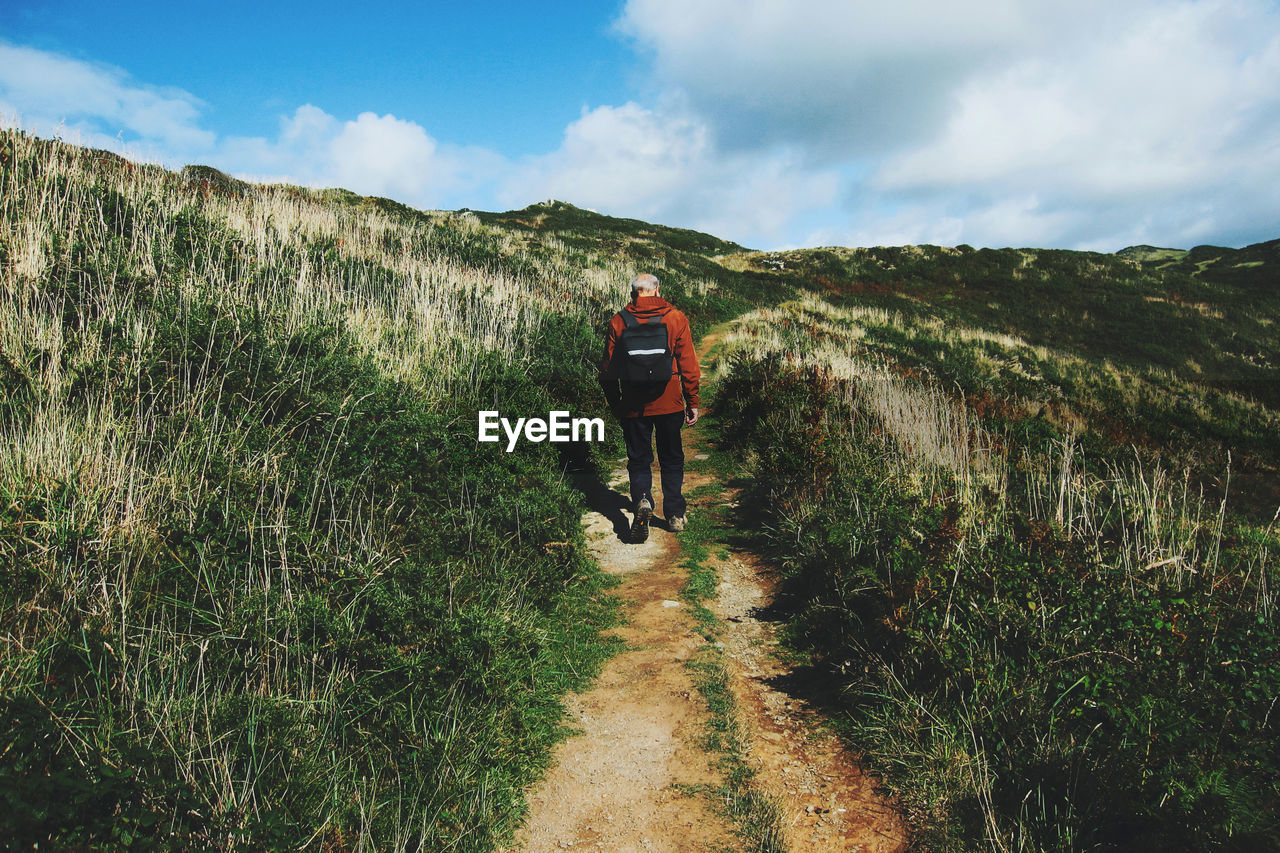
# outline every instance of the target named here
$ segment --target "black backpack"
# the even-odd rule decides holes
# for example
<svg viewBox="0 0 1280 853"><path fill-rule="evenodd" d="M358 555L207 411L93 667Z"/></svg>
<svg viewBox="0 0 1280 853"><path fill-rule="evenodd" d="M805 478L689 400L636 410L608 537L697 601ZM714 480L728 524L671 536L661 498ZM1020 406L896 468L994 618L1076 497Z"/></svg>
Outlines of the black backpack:
<svg viewBox="0 0 1280 853"><path fill-rule="evenodd" d="M669 346L668 328L659 316L641 324L632 313L624 309L620 312L624 323L624 328L617 341L614 352L619 365L618 376L624 382L647 385L667 384L673 374L673 354Z"/></svg>

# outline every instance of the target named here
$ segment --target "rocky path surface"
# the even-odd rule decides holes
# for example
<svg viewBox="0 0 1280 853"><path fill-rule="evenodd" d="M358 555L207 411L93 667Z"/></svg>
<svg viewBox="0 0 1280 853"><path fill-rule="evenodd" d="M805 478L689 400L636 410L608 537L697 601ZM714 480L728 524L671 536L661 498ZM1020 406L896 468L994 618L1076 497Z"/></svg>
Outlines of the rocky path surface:
<svg viewBox="0 0 1280 853"><path fill-rule="evenodd" d="M616 630L627 648L607 663L593 689L568 700L570 724L580 732L558 746L551 771L529 793L530 812L510 851L524 853L571 850L613 853L636 851L732 851L744 849L732 826L705 792L721 786L716 757L702 747L709 713L685 665L704 643L680 594L686 577L675 536L655 523L645 545L627 544L626 474L620 470L583 519L587 538L603 570L618 576L627 624ZM896 853L906 849L908 834L897 811L877 791L874 781L826 728L807 698L813 693L778 659L775 629L769 615L776 588L771 574L750 552L725 547L715 562L721 580L712 609L724 624L721 639L740 720L750 741L747 760L756 770L758 788L778 804L786 848L791 851L866 851ZM709 511L736 498L724 489L691 505L691 512ZM686 432L686 458L712 453L696 428ZM686 494L711 478L707 474L686 476ZM710 334L700 347L705 353L719 337Z"/></svg>

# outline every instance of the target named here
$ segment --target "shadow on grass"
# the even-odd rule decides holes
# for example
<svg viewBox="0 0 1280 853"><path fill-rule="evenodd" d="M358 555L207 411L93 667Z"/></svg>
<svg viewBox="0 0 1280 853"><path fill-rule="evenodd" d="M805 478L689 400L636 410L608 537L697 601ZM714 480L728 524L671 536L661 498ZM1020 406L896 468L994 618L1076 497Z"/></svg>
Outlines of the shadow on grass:
<svg viewBox="0 0 1280 853"><path fill-rule="evenodd" d="M763 683L792 699L820 712L829 719L838 719L842 712L841 681L827 664L805 663L788 655L788 672L766 679ZM732 510L730 530L724 537L724 543L733 551L752 553L767 566L769 546L760 532L767 522L767 514L762 506L752 500L751 479L735 476L730 483L739 490L740 501ZM798 577L789 577L770 569L776 581L769 602L750 609L744 618L775 625L781 640L796 615L805 609L806 597L803 580Z"/></svg>

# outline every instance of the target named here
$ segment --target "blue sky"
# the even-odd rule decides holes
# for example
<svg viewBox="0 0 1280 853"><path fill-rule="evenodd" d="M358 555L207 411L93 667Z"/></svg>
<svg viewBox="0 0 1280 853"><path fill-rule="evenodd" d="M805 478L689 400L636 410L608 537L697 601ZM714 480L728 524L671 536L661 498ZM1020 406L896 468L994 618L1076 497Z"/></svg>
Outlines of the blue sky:
<svg viewBox="0 0 1280 853"><path fill-rule="evenodd" d="M34 2L7 0L0 8L0 36L7 41L125 70L136 83L179 88L203 101L203 125L223 135L271 135L281 117L310 102L337 116L352 117L367 110L417 122L442 139L490 147L509 156L554 148L565 126L577 117L582 106L626 100L628 49L610 30L615 9L599 2L561 3L552 11L538 3L407 3L364 10L349 2L299 3L235 2L170 3Z"/></svg>
<svg viewBox="0 0 1280 853"><path fill-rule="evenodd" d="M553 197L611 214L697 228L758 248L917 243L1054 246L1112 251L1132 243L1237 245L1280 237L1280 11L1276 0L1041 0L1035 4L1004 0L902 0L892 5L864 0L631 0L613 3L104 3L7 0L0 7L0 114L30 129L176 166L199 161L250 178L349 188L427 208L509 209Z"/></svg>

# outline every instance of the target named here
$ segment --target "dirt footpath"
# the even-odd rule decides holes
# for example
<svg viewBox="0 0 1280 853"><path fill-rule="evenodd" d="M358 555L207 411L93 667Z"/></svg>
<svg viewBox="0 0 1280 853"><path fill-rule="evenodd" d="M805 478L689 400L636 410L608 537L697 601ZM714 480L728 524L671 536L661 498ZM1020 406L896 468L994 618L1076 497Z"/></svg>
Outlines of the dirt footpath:
<svg viewBox="0 0 1280 853"><path fill-rule="evenodd" d="M627 649L608 662L591 691L568 698L570 724L581 732L558 745L550 773L529 792L529 814L510 851L525 853L571 850L597 853L735 851L744 846L708 795L723 784L714 757L702 748L709 714L685 664L705 645L680 595L686 578L675 536L655 523L645 545L626 544L629 519L626 472L619 470L607 489L597 489L583 523L593 554L604 571L622 577L618 592L628 624L616 630ZM776 803L783 817L781 831L788 851L895 853L907 849L909 836L897 810L877 791L876 780L862 772L857 760L825 726L809 699L822 693L781 662L770 610L776 593L772 575L751 553L718 545L715 564L721 580L712 609L724 625L720 640L740 722L749 740L747 760L757 773L753 785ZM712 489L715 494L691 504L690 513L718 511L736 498L732 490ZM695 460L714 452L696 428L685 433L686 459ZM705 473L686 475L685 494L714 480ZM703 363L720 335L718 329L702 341Z"/></svg>
<svg viewBox="0 0 1280 853"><path fill-rule="evenodd" d="M653 524L647 543L634 546L621 541L617 515L591 511L583 518L588 540L603 570L624 578L616 593L624 602L629 624L616 630L628 648L608 662L592 690L568 699L570 724L582 732L557 747L554 768L529 794L530 813L512 849L532 853L547 851L722 851L739 849L731 826L711 808L707 796L688 790L694 786L717 786L720 781L711 757L701 747L707 712L685 665L702 643L680 597L685 574L676 567L678 553L673 535ZM626 494L625 472L611 484Z"/></svg>

